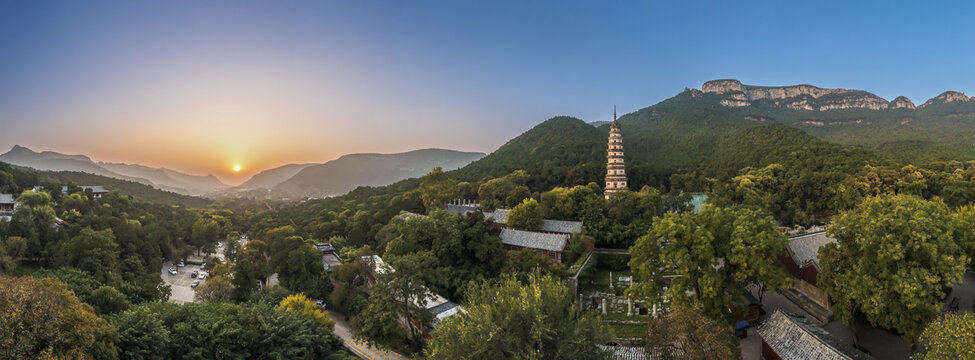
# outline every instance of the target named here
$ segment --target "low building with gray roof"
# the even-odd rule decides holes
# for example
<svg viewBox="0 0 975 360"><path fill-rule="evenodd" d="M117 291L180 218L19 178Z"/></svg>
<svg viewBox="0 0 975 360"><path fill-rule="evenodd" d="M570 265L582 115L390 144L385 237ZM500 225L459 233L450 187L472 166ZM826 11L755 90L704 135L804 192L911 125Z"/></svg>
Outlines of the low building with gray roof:
<svg viewBox="0 0 975 360"><path fill-rule="evenodd" d="M516 250L526 248L536 250L543 254L557 261L561 262L561 255L570 239L569 235L563 234L535 232L510 229L506 228L501 230L500 237L507 250Z"/></svg>
<svg viewBox="0 0 975 360"><path fill-rule="evenodd" d="M810 360L854 360L873 359L869 355L839 341L824 329L813 324L803 317L788 314L777 309L757 331L762 341L762 359Z"/></svg>

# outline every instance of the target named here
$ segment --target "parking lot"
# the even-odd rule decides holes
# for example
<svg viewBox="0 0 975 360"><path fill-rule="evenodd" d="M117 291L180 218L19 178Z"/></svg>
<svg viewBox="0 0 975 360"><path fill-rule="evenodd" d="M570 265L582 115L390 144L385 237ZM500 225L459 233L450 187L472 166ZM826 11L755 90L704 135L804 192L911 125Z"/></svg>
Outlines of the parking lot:
<svg viewBox="0 0 975 360"><path fill-rule="evenodd" d="M163 278L165 282L171 286L172 291L169 301L180 304L193 301L194 297L194 290L191 286L192 282L199 280L201 285L206 279L200 280L190 276L195 271L200 272L200 266L187 264L185 267L176 267L177 271L177 275L172 275L167 271L173 265L170 263L165 263L163 269Z"/></svg>
<svg viewBox="0 0 975 360"><path fill-rule="evenodd" d="M200 266L187 263L185 267L177 267L172 263L164 263L161 272L161 277L167 284L171 286L171 295L169 299L170 302L181 304L194 301L194 290L190 285L195 281L200 281L201 286L208 278L201 279L190 277L194 271L200 273ZM226 247L219 247L214 255L217 256L222 255ZM195 262L200 262L202 257L191 256L189 260ZM177 270L177 274L173 275L169 273L170 266ZM209 271L206 276L209 277Z"/></svg>

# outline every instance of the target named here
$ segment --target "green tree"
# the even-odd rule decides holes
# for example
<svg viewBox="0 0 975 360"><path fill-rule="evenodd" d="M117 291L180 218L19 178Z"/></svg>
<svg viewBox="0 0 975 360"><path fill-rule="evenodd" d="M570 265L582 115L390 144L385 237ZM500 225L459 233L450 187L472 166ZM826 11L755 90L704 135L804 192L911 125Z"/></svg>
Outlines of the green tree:
<svg viewBox="0 0 975 360"><path fill-rule="evenodd" d="M88 359L99 358L117 359L117 350L114 343L118 335L114 328L103 319L95 315L91 307L80 302L64 283L50 278L37 279L30 277L11 278L0 276L0 358L11 359L37 359L60 358Z"/></svg>
<svg viewBox="0 0 975 360"><path fill-rule="evenodd" d="M120 358L127 359L156 359L160 360L167 359L170 352L170 332L159 318L159 314L148 307L139 306L122 313L112 319L114 325L119 331L118 347Z"/></svg>
<svg viewBox="0 0 975 360"><path fill-rule="evenodd" d="M654 221L652 229L631 248L630 268L646 280L637 283L627 290L629 295L659 303L666 297L674 306L699 307L710 317L729 321L733 320L735 314L728 304L739 303L746 284L764 284L765 289L773 291L789 284L775 258L785 250L787 240L779 234L772 218L758 210L743 208L721 208L706 204L700 212L668 213ZM664 275L683 275L671 279L671 285L665 295L661 286Z"/></svg>
<svg viewBox="0 0 975 360"><path fill-rule="evenodd" d="M194 299L200 301L217 301L230 302L234 291L234 287L231 281L224 276L213 276L199 284L194 290Z"/></svg>
<svg viewBox="0 0 975 360"><path fill-rule="evenodd" d="M574 304L568 289L560 279L541 275L537 272L529 276L527 284L523 284L514 277L504 276L498 283L482 282L471 288L464 305L464 311L446 319L432 336L424 352L428 359L609 359L609 354L598 346L609 341L609 331L595 316L581 311Z"/></svg>
<svg viewBox="0 0 975 360"><path fill-rule="evenodd" d="M271 242L269 265L272 270L277 273L281 285L294 291L304 291L306 286L314 286L315 282L323 278L324 270L322 265L320 253L311 245L298 236L292 236Z"/></svg>
<svg viewBox="0 0 975 360"><path fill-rule="evenodd" d="M112 283L116 277L116 263L119 256L118 245L111 229L96 231L90 228L84 228L77 236L73 237L61 247L60 261L62 265L74 267L87 272L103 283Z"/></svg>
<svg viewBox="0 0 975 360"><path fill-rule="evenodd" d="M919 342L923 347L922 351L914 355L912 359L923 360L942 360L975 359L975 314L970 313L958 314L948 313L931 322L923 331L919 338Z"/></svg>
<svg viewBox="0 0 975 360"><path fill-rule="evenodd" d="M541 215L539 211L539 204L535 199L529 198L510 210L507 215L507 226L513 229L533 231L538 229L541 225L542 221Z"/></svg>
<svg viewBox="0 0 975 360"><path fill-rule="evenodd" d="M677 307L671 309L667 315L651 319L648 325L646 347L647 354L656 359L676 359L685 360L698 359L702 360L713 359L741 359L741 353L738 341L731 326L722 322L716 321L693 309Z"/></svg>
<svg viewBox="0 0 975 360"><path fill-rule="evenodd" d="M457 199L460 194L457 185L457 181L449 178L439 165L422 178L420 185L424 206L428 208L443 208L446 202Z"/></svg>
<svg viewBox="0 0 975 360"><path fill-rule="evenodd" d="M928 201L909 195L870 197L852 210L840 213L829 233L838 241L821 247L819 255L821 270L817 279L819 286L831 297L833 311L844 323L854 325L854 342L858 341L854 317L861 312L871 324L898 331L913 340L920 333L924 326L941 308L947 285L961 280L967 259L955 241L956 219L940 200Z"/></svg>
<svg viewBox="0 0 975 360"><path fill-rule="evenodd" d="M92 293L84 298L85 302L93 306L97 314L103 315L110 314L114 314L128 309L131 305L126 296L113 287L107 286L102 286L92 291Z"/></svg>

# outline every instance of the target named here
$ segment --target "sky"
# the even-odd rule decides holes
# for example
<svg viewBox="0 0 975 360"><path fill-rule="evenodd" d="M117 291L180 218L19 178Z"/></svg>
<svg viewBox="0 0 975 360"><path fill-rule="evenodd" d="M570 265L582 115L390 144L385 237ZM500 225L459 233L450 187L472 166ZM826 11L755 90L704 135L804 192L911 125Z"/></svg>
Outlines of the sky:
<svg viewBox="0 0 975 360"><path fill-rule="evenodd" d="M31 149L90 155L96 161L135 163L204 175L212 173L231 185L241 182L257 171L290 163L324 162L348 153L370 152L391 153L423 148L443 148L488 153L551 116L570 115L588 121L611 120L614 104L621 114L644 108L711 79L736 78L746 84L774 86L800 84L868 90L889 100L904 94L918 104L947 90L975 92L975 3L924 5L918 2L679 1L281 1L116 1L0 1L0 154L18 143Z"/></svg>

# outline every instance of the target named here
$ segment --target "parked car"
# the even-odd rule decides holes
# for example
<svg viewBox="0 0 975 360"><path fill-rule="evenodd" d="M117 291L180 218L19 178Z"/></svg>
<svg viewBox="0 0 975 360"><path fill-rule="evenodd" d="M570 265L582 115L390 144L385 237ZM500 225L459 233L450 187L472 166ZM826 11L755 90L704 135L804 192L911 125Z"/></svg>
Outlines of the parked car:
<svg viewBox="0 0 975 360"><path fill-rule="evenodd" d="M198 273L197 271L193 271L190 276L192 277L190 278L196 278L198 277Z"/></svg>
<svg viewBox="0 0 975 360"><path fill-rule="evenodd" d="M169 273L172 275L176 275L177 273L177 272L176 268L172 267L170 268L169 269Z"/></svg>
<svg viewBox="0 0 975 360"><path fill-rule="evenodd" d="M207 268L207 264L205 263L202 264L200 269L203 270L205 270Z"/></svg>
<svg viewBox="0 0 975 360"><path fill-rule="evenodd" d="M218 242L217 246L218 248L222 248L223 246L222 242Z"/></svg>
<svg viewBox="0 0 975 360"><path fill-rule="evenodd" d="M201 271L198 276L199 279L201 279L205 278L206 274L206 272Z"/></svg>
<svg viewBox="0 0 975 360"><path fill-rule="evenodd" d="M200 282L198 281L193 281L191 285L191 288L194 288L198 286Z"/></svg>
<svg viewBox="0 0 975 360"><path fill-rule="evenodd" d="M185 265L186 264L182 261L180 262L175 266L180 267L184 267Z"/></svg>
<svg viewBox="0 0 975 360"><path fill-rule="evenodd" d="M326 303L324 301L320 300L314 300L314 304L315 303L321 307L324 308L326 308Z"/></svg>
<svg viewBox="0 0 975 360"><path fill-rule="evenodd" d="M221 255L220 257L219 255L219 259L221 262L225 262L225 256Z"/></svg>

